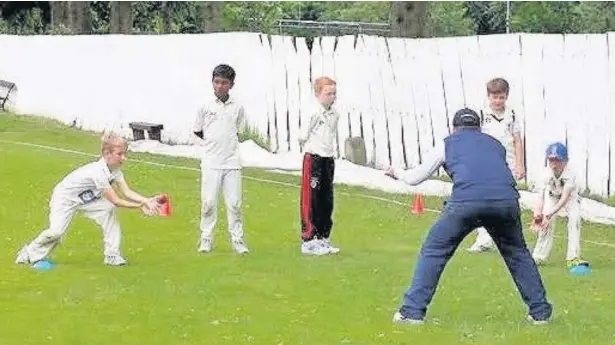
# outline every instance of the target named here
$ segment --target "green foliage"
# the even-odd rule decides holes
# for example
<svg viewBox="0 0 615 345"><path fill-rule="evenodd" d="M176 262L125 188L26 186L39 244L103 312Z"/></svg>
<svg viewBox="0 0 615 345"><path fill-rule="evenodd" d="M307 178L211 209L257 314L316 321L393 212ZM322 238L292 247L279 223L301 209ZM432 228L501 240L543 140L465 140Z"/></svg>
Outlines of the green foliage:
<svg viewBox="0 0 615 345"><path fill-rule="evenodd" d="M299 13L302 6L301 2L229 2L225 3L222 12L222 24L225 29L229 31L256 31L266 33L273 33L277 26L278 20L292 18L296 18Z"/></svg>
<svg viewBox="0 0 615 345"><path fill-rule="evenodd" d="M468 14L475 24L476 30L476 34L483 34L506 33L506 2L483 1L485 2L467 1Z"/></svg>
<svg viewBox="0 0 615 345"><path fill-rule="evenodd" d="M391 2L303 1L274 1L264 2L239 1L220 3L220 21L222 31L248 31L278 34L278 21L284 19L318 21L331 21L389 23ZM599 33L615 30L615 2L600 1L566 2L511 2L511 32L554 33ZM506 32L506 1L453 1L449 2L430 2L427 33L433 37L501 33ZM204 8L209 2L186 1L176 2L132 1L134 33L147 34L180 33L198 33L204 30ZM51 28L51 10L48 2L0 2L0 33L29 35L42 34L71 34L70 28ZM89 6L93 33L108 33L110 28L110 3L106 1L92 1ZM284 30L284 34L308 36L357 33L359 30L348 30L299 28Z"/></svg>
<svg viewBox="0 0 615 345"><path fill-rule="evenodd" d="M577 5L571 2L520 2L515 4L511 22L515 32L563 33L573 33L578 31L575 28L575 11L574 9Z"/></svg>
<svg viewBox="0 0 615 345"><path fill-rule="evenodd" d="M576 20L575 25L577 32L596 33L601 33L615 30L615 2L586 2L584 1L574 8L573 12Z"/></svg>
<svg viewBox="0 0 615 345"><path fill-rule="evenodd" d="M469 16L468 9L465 3L456 1L458 2L433 2L430 4L429 13L428 32L435 37L460 36L465 36L474 34L476 31L476 25L473 19Z"/></svg>
<svg viewBox="0 0 615 345"><path fill-rule="evenodd" d="M110 28L110 3L107 1L92 1L90 7L90 13L92 25L92 29L93 33L108 33Z"/></svg>
<svg viewBox="0 0 615 345"><path fill-rule="evenodd" d="M319 20L344 21L364 22L381 23L388 23L390 10L390 2L386 1L378 2L373 2L333 2L325 5Z"/></svg>
<svg viewBox="0 0 615 345"><path fill-rule="evenodd" d="M271 144L270 139L258 131L258 129L252 126L249 126L240 132L239 137L239 141L242 142L249 140L254 141L257 145L266 150L270 151Z"/></svg>

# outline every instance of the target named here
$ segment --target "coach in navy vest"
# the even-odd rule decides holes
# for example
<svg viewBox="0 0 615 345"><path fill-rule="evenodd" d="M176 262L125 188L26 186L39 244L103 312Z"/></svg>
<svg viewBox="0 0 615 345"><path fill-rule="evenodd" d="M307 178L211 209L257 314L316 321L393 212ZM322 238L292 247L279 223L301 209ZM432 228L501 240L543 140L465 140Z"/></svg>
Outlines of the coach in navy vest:
<svg viewBox="0 0 615 345"><path fill-rule="evenodd" d="M506 163L505 149L495 138L480 132L480 118L473 110L465 108L458 111L453 118L454 132L435 147L425 162L412 170L397 172L390 167L386 174L391 177L401 180L410 185L416 185L426 180L442 166L453 181L452 193L445 204L442 214L432 227L422 246L410 288L405 292L403 304L392 320L396 323L423 324L427 308L432 299L444 267L464 238L477 227L484 226L490 234L498 248L529 311L528 320L536 324L546 324L552 315L552 307L546 297L546 292L537 268L526 246L522 231L521 214L515 180ZM491 291L492 294L501 294L501 291ZM486 285L484 291L490 291Z"/></svg>

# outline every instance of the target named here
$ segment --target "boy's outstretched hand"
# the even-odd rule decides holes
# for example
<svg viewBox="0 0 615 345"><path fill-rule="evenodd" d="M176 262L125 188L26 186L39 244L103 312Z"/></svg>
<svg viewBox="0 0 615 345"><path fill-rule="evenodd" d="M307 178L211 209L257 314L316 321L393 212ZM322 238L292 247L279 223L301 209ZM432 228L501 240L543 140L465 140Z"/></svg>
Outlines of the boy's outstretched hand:
<svg viewBox="0 0 615 345"><path fill-rule="evenodd" d="M153 206L151 202L148 202L141 207L142 212L146 215L149 216L151 216L155 215L158 211L156 206Z"/></svg>
<svg viewBox="0 0 615 345"><path fill-rule="evenodd" d="M397 177L395 176L395 172L393 168L392 167L388 167L385 173L385 175L392 178L397 180Z"/></svg>
<svg viewBox="0 0 615 345"><path fill-rule="evenodd" d="M160 194L153 197L149 198L147 202L142 206L142 209L143 213L149 216L152 216L159 213L162 206L162 205L168 201L168 197L164 194Z"/></svg>

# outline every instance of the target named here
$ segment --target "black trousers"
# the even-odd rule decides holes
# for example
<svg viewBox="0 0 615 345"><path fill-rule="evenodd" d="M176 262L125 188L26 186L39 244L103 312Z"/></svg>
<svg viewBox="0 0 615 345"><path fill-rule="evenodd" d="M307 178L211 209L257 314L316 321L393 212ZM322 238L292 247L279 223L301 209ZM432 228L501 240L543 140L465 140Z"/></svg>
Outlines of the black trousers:
<svg viewBox="0 0 615 345"><path fill-rule="evenodd" d="M300 202L302 240L307 241L315 238L322 239L328 239L332 228L332 217L334 201L333 184L335 165L334 157L323 157L309 153L304 154Z"/></svg>

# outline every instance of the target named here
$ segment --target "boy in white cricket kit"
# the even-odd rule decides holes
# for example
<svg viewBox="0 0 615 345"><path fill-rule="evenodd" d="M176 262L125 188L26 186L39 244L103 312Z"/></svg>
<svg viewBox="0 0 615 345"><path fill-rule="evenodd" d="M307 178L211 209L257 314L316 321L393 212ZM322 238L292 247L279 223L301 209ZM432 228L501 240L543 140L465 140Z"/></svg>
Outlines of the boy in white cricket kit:
<svg viewBox="0 0 615 345"><path fill-rule="evenodd" d="M544 179L537 185L538 195L534 209L534 215L532 229L539 235L532 256L537 264L543 264L548 258L552 248L555 226L555 216L559 214L568 217L568 243L566 259L569 268L579 265L589 265L586 261L582 260L580 254L580 225L581 221L580 210L580 201L575 174L568 164L568 154L566 146L560 143L553 143L546 149L546 157L548 161L548 166L544 172Z"/></svg>
<svg viewBox="0 0 615 345"><path fill-rule="evenodd" d="M481 131L492 136L500 142L506 149L506 158L508 165L517 181L525 177L524 155L522 137L522 126L513 109L509 108L506 104L510 89L508 82L502 78L496 78L491 80L487 84L487 92L489 104L487 108L481 110ZM478 234L474 244L467 249L471 252L481 252L486 251L494 247L494 243L485 228L481 227L476 230Z"/></svg>
<svg viewBox="0 0 615 345"><path fill-rule="evenodd" d="M234 85L236 73L232 67L223 64L215 67L212 74L213 96L198 112L193 130L198 139L198 144L202 146L201 173L201 216L200 227L201 233L198 251L206 253L212 251L213 237L213 232L217 222L217 202L221 188L224 195L228 221L228 230L230 234L233 249L240 254L245 254L249 252L243 240L242 195L241 167L239 153L239 133L245 125L244 108L228 93Z"/></svg>
<svg viewBox="0 0 615 345"><path fill-rule="evenodd" d="M312 111L302 119L299 142L303 147L304 155L302 176L300 205L302 238L302 253L308 255L322 255L339 253L340 249L331 245L329 239L333 223L332 218L334 203L334 194L333 185L338 136L337 134L339 115L333 107L336 97L336 83L332 78L322 77L315 80L315 92L317 103Z"/></svg>
<svg viewBox="0 0 615 345"><path fill-rule="evenodd" d="M131 208L139 208L147 215L153 215L159 206L156 201L157 197L147 198L133 191L128 185L120 168L126 159L127 145L125 140L114 134L105 134L102 138L101 158L97 161L85 165L68 174L53 190L50 202L49 227L43 231L30 243L21 249L16 260L16 264L30 264L49 263L46 259L55 247L60 243L68 228L75 213L79 210L102 227L104 238L104 264L112 266L120 266L127 263L120 253L121 229L116 214L116 207ZM111 185L116 185L126 200L119 197Z"/></svg>

